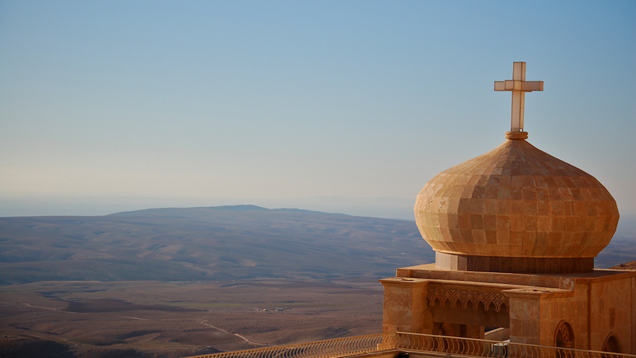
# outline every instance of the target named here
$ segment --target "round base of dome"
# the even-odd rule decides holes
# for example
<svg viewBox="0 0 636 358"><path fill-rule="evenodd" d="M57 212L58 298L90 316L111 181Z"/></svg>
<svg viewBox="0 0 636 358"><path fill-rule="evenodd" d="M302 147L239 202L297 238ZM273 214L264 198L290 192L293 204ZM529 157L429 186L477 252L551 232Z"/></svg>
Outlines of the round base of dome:
<svg viewBox="0 0 636 358"><path fill-rule="evenodd" d="M478 256L462 255L436 252L436 267L440 269L458 271L473 271L492 272L513 273L538 274L584 273L593 271L594 267L594 257L577 258L513 257Z"/></svg>

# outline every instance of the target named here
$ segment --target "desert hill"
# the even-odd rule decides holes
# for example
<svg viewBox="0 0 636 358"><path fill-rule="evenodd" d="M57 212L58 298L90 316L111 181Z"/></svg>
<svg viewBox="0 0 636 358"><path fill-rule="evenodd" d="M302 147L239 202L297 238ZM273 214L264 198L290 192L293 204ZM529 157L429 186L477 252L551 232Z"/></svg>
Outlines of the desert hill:
<svg viewBox="0 0 636 358"><path fill-rule="evenodd" d="M74 280L118 281L137 280L182 281L208 281L268 278L305 279L332 279L358 277L379 278L392 276L396 267L434 262L434 253L421 237L413 221L361 217L294 209L270 209L249 205L212 207L152 209L96 216L0 217L0 284ZM623 216L613 241L597 258L596 267L609 267L636 259L636 219Z"/></svg>
<svg viewBox="0 0 636 358"><path fill-rule="evenodd" d="M396 267L433 262L433 252L420 236L414 222L353 216L291 209L269 209L253 206L234 206L176 209L152 209L101 216L0 218L0 356L38 357L43 348L61 357L158 357L167 358L381 332L382 310L382 288L376 279L393 275ZM628 216L622 218L612 243L597 258L597 267L609 267L636 259L636 219Z"/></svg>
<svg viewBox="0 0 636 358"><path fill-rule="evenodd" d="M617 265L613 267L612 268L612 269L627 270L636 270L636 260L634 261L633 261Z"/></svg>
<svg viewBox="0 0 636 358"><path fill-rule="evenodd" d="M267 209L255 206L230 206L224 207L153 209L120 213L105 216L75 217L22 217L0 218L0 267L3 273L0 279L1 284L64 280L92 280L103 281L136 280L185 281L269 278L314 279L335 279L341 277L368 277L379 278L392 275L396 267L432 262L435 255L420 236L414 222L333 214L292 209Z"/></svg>
<svg viewBox="0 0 636 358"><path fill-rule="evenodd" d="M136 280L183 281L208 281L271 278L332 280L344 277L382 278L393 275L395 268L434 261L434 253L421 237L413 221L360 217L294 209L266 209L258 206L243 205L235 206L152 209L119 213L103 216L13 217L0 218L0 284L74 280L119 281ZM596 267L609 267L636 259L636 219L628 216L622 218L613 241L597 258Z"/></svg>

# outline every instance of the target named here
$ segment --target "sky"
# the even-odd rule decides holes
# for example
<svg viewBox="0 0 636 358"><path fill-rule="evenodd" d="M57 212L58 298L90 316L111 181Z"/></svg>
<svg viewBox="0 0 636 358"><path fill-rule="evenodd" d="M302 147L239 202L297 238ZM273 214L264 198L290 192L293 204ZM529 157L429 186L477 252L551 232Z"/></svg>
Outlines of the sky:
<svg viewBox="0 0 636 358"><path fill-rule="evenodd" d="M632 1L94 1L0 1L0 216L27 215L92 215L145 207L255 204L270 207L292 207L388 217L411 217L415 197L425 183L439 172L488 151L505 141L504 132L510 129L510 92L494 92L493 81L511 79L513 61L527 62L527 80L544 80L544 91L526 94L525 128L533 145L597 177L614 196L622 213L636 214L636 65L636 2Z"/></svg>

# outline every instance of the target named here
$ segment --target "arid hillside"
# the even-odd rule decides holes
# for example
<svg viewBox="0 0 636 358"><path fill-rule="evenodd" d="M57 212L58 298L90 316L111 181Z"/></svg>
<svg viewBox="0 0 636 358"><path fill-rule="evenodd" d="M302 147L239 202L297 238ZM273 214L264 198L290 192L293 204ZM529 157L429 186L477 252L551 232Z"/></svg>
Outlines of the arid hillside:
<svg viewBox="0 0 636 358"><path fill-rule="evenodd" d="M617 265L613 267L612 268L612 269L629 270L636 270L636 260L634 261L633 261Z"/></svg>
<svg viewBox="0 0 636 358"><path fill-rule="evenodd" d="M0 356L41 357L43 350L57 357L154 357L167 358L381 332L382 310L382 288L376 279L392 276L397 267L433 262L433 252L419 234L414 222L285 209L270 210L254 206L178 209L156 209L89 217L17 217L0 219ZM631 217L623 217L613 241L597 258L596 266L630 268L636 258L636 221Z"/></svg>
<svg viewBox="0 0 636 358"><path fill-rule="evenodd" d="M379 278L392 275L396 267L432 262L434 258L433 252L420 236L414 222L362 217L287 209L270 210L254 206L221 207L181 209L155 209L92 217L26 217L0 218L0 268L4 274L0 278L1 284L22 283L50 280L90 280L109 281L132 280L199 281L266 278L315 279L333 279L345 277L362 277Z"/></svg>
<svg viewBox="0 0 636 358"><path fill-rule="evenodd" d="M372 218L289 209L267 209L255 206L221 207L173 209L153 209L102 216L68 217L18 217L0 218L0 284L25 283L43 281L87 280L110 281L141 280L176 281L208 281L254 279L313 279L328 280L357 277L380 278L392 275L396 267L434 262L434 253L420 235L413 221ZM624 215L612 243L597 257L596 267L609 267L636 259L636 219Z"/></svg>

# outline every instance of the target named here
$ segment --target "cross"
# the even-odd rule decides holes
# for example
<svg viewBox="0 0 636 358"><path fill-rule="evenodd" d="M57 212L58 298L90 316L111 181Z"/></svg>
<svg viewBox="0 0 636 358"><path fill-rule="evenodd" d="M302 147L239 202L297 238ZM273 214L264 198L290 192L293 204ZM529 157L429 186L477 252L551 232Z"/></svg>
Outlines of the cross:
<svg viewBox="0 0 636 358"><path fill-rule="evenodd" d="M524 122L524 114L525 92L539 91L543 91L543 81L525 81L526 66L526 62L513 62L513 80L497 81L494 82L494 91L512 91L511 132L523 132Z"/></svg>

